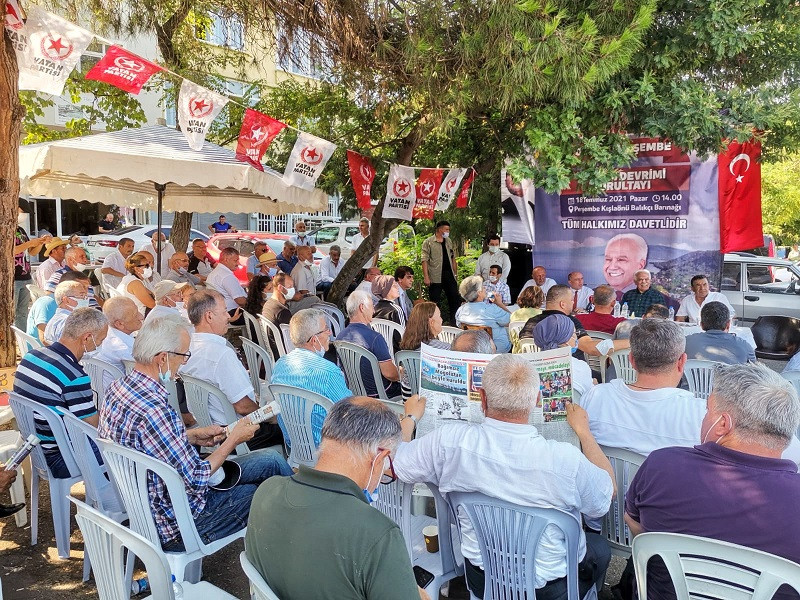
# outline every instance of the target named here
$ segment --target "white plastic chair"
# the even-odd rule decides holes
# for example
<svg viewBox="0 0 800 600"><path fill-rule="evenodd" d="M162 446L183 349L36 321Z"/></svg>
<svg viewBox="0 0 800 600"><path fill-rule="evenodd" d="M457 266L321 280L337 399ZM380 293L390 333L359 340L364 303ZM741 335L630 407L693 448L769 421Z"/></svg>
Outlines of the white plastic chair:
<svg viewBox="0 0 800 600"><path fill-rule="evenodd" d="M713 383L713 371L714 367L717 363L713 361L691 359L687 360L683 371L687 381L689 391L699 398L705 400L708 398L711 392Z"/></svg>
<svg viewBox="0 0 800 600"><path fill-rule="evenodd" d="M519 333L527 322L527 320L518 320L514 321L510 321L508 325L508 331L509 337L510 339L514 333L518 337Z"/></svg>
<svg viewBox="0 0 800 600"><path fill-rule="evenodd" d="M800 371L786 371L782 373L782 377L791 383L795 388L800 395Z"/></svg>
<svg viewBox="0 0 800 600"><path fill-rule="evenodd" d="M337 325L333 325L332 331L336 334L346 327L346 318L342 311L334 304L327 302L322 302L315 305L314 308L320 309L326 312L329 316L331 321L335 321Z"/></svg>
<svg viewBox="0 0 800 600"><path fill-rule="evenodd" d="M37 349L42 347L43 345L39 340L22 331L13 325L9 326L14 334L16 339L20 355L20 357L24 357L30 349Z"/></svg>
<svg viewBox="0 0 800 600"><path fill-rule="evenodd" d="M200 578L203 557L211 555L245 535L246 527L235 533L207 544L201 540L193 519L183 479L173 467L155 458L105 439L99 439L98 443L105 462L120 492L130 523L130 528L156 546L161 547L154 518L150 507L148 487L148 472L161 479L170 497L181 538L186 549L182 552L164 552L178 583L189 580L196 583Z"/></svg>
<svg viewBox="0 0 800 600"><path fill-rule="evenodd" d="M292 352L295 348L290 336L290 329L288 324L280 324L280 329L283 342L286 353Z"/></svg>
<svg viewBox="0 0 800 600"><path fill-rule="evenodd" d="M458 335L462 330L456 327L448 326L443 326L441 331L438 336L438 339L448 344L452 344L453 341L456 335Z"/></svg>
<svg viewBox="0 0 800 600"><path fill-rule="evenodd" d="M405 328L390 320L375 318L370 324L371 328L382 336L386 343L393 360L394 360L394 345L395 333L399 334L399 338L402 338Z"/></svg>
<svg viewBox="0 0 800 600"><path fill-rule="evenodd" d="M609 460L613 469L618 490L612 501L609 511L602 520L602 535L606 537L611 553L626 559L631 556L631 544L633 537L624 521L625 499L630 484L646 457L624 449L601 446L602 450Z"/></svg>
<svg viewBox="0 0 800 600"><path fill-rule="evenodd" d="M33 284L26 284L26 288L28 289L32 302L47 294L42 288L37 285Z"/></svg>
<svg viewBox="0 0 800 600"><path fill-rule="evenodd" d="M109 298L121 296L125 295L116 288L115 287L106 285L104 289L107 294Z"/></svg>
<svg viewBox="0 0 800 600"><path fill-rule="evenodd" d="M279 327L267 319L262 315L258 315L259 322L262 326L266 343L264 347L269 351L273 359L273 362L277 362L279 358L287 353L283 341L283 336ZM273 343L277 351L278 355L276 357L273 351Z"/></svg>
<svg viewBox="0 0 800 600"><path fill-rule="evenodd" d="M247 557L244 551L240 553L240 563L243 570L249 581L250 593L251 600L280 600L278 598L261 575Z"/></svg>
<svg viewBox="0 0 800 600"><path fill-rule="evenodd" d="M484 598L522 599L535 597L536 556L539 543L546 527L555 526L563 532L567 549L567 582L568 600L579 600L578 579L578 545L580 533L580 524L572 515L556 509L517 506L511 503L474 492L450 492L447 498L455 511L463 510L470 521L478 541L485 574ZM586 594L585 599L598 597L594 587Z"/></svg>
<svg viewBox="0 0 800 600"><path fill-rule="evenodd" d="M594 356L584 352L584 359L593 371L599 373L601 382L605 382L606 364L607 366L608 356ZM613 336L604 332L593 330L586 330L592 340L597 341L609 339L613 339Z"/></svg>
<svg viewBox="0 0 800 600"><path fill-rule="evenodd" d="M82 475L75 461L62 419L55 411L44 405L21 396L13 392L9 392L9 402L23 438L36 433L35 417L48 423L65 463L66 468L70 476L64 479L55 478L48 467L41 445L35 446L31 455L32 462L31 485L31 544L36 546L38 539L38 507L39 479L48 479L57 550L60 558L70 558L70 507L67 497L72 486L82 480Z"/></svg>
<svg viewBox="0 0 800 600"><path fill-rule="evenodd" d="M405 416L404 403L400 401L386 400L380 400L384 405L401 418Z"/></svg>
<svg viewBox="0 0 800 600"><path fill-rule="evenodd" d="M411 350L400 350L395 356L395 361L399 367L402 367L404 376L405 377L409 388L412 395L419 393L420 381L421 359L419 350L415 351Z"/></svg>
<svg viewBox="0 0 800 600"><path fill-rule="evenodd" d="M518 353L537 353L541 351L532 338L523 338L525 339L520 339L518 343L519 351Z"/></svg>
<svg viewBox="0 0 800 600"><path fill-rule="evenodd" d="M126 571L124 551L128 550L128 556L134 555L140 558L144 564L151 593L148 600L175 600L175 587L171 580L170 566L164 552L158 546L139 534L113 521L95 509L75 498L69 498L76 506L76 520L82 532L86 550L93 562L98 595L101 600L130 600L130 585L125 575ZM207 582L191 583L183 581L178 584L182 589L184 598L198 598L213 600L235 600L234 597Z"/></svg>
<svg viewBox="0 0 800 600"><path fill-rule="evenodd" d="M627 384L634 384L637 380L637 374L630 362L630 348L626 349L618 350L609 353L609 358L615 370L616 378L621 378Z"/></svg>
<svg viewBox="0 0 800 600"><path fill-rule="evenodd" d="M268 391L267 386L272 376L273 364L271 356L264 347L241 336L242 348L247 362L248 372L252 384L259 396L259 405L263 406L272 400L271 396ZM260 376L263 368L264 376Z"/></svg>
<svg viewBox="0 0 800 600"><path fill-rule="evenodd" d="M241 313L244 319L244 337L249 340L260 344L262 336L261 328L256 317L251 314L242 308Z"/></svg>
<svg viewBox="0 0 800 600"><path fill-rule="evenodd" d="M92 391L95 397L95 404L99 409L104 399L106 389L112 382L123 377L124 373L119 368L112 364L97 358L85 358L80 362L90 379Z"/></svg>
<svg viewBox="0 0 800 600"><path fill-rule="evenodd" d="M135 365L135 361L133 360L122 359L122 361L121 361L123 365L125 370L125 374L128 374L134 370Z"/></svg>
<svg viewBox="0 0 800 600"><path fill-rule="evenodd" d="M327 414L333 406L333 402L329 399L314 392L298 387L276 384L267 386L271 394L280 406L280 418L285 428L291 445L288 461L291 466L295 467L301 464L312 468L316 464L318 457L318 448L314 441L312 429L312 414L323 411Z"/></svg>
<svg viewBox="0 0 800 600"><path fill-rule="evenodd" d="M780 586L786 584L800 592L800 565L778 556L735 544L712 539L681 534L652 532L639 534L634 538L632 548L639 600L647 600L647 564L649 559L655 555L661 556L675 588L677 600L703 599L710 600L770 600Z"/></svg>
<svg viewBox="0 0 800 600"><path fill-rule="evenodd" d="M22 445L23 440L19 432L14 430L0 431L0 462L7 463L13 456L17 450ZM31 465L30 460L25 460L18 470L18 476L10 488L10 494L12 503L24 503L26 500L24 484L23 469L29 473L31 470ZM27 524L27 508L17 512L14 516L16 525L21 528Z"/></svg>
<svg viewBox="0 0 800 600"><path fill-rule="evenodd" d="M336 349L348 387L356 396L368 396L366 385L362 380L360 367L362 359L368 361L379 399L398 401L402 398L389 398L385 391L381 374L377 359L373 354L362 347L352 343L343 341L332 342Z"/></svg>
<svg viewBox="0 0 800 600"><path fill-rule="evenodd" d="M236 422L240 419L225 393L211 383L195 377L181 374L189 412L193 415L200 427L204 427L214 425L209 412L209 395L216 396L221 407L226 421L223 426ZM242 443L236 446L236 454L242 456L249 453L249 449L246 443Z"/></svg>

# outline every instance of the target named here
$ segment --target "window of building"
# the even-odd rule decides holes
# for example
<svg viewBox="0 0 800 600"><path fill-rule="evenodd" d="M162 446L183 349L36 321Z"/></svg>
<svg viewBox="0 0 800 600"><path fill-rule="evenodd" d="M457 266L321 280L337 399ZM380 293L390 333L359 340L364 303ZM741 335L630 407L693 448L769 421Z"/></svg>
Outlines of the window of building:
<svg viewBox="0 0 800 600"><path fill-rule="evenodd" d="M82 54L80 58L80 70L84 73L88 72L106 53L110 46L94 39Z"/></svg>
<svg viewBox="0 0 800 600"><path fill-rule="evenodd" d="M217 46L238 50L244 50L244 26L240 18L236 15L211 12L208 15L209 22L205 28L199 30L196 34L197 38Z"/></svg>
<svg viewBox="0 0 800 600"><path fill-rule="evenodd" d="M284 31L279 34L279 46L282 50L277 67L287 72L309 78L322 79L326 72L326 65L321 63L319 58L311 58L316 54L321 42L306 32L298 31L290 38Z"/></svg>

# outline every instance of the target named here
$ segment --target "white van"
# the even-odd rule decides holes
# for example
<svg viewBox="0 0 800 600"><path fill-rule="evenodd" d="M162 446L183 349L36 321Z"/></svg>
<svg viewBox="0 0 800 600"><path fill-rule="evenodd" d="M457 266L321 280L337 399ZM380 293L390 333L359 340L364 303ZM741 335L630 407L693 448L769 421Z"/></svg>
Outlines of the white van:
<svg viewBox="0 0 800 600"><path fill-rule="evenodd" d="M331 245L340 245L342 252L342 258L346 260L351 254L351 244L353 236L358 233L358 221L349 221L325 225L311 233L315 236L316 246L328 255ZM410 239L415 236L415 231L411 224L403 223L393 230L383 241L380 250L380 257L395 251L398 241Z"/></svg>

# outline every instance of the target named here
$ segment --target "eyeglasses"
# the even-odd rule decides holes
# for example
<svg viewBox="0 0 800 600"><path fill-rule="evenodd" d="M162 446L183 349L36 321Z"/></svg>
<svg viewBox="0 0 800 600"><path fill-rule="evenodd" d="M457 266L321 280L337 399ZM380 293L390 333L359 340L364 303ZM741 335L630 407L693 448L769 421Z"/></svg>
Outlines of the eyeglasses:
<svg viewBox="0 0 800 600"><path fill-rule="evenodd" d="M308 339L306 343L310 342L313 338L324 333L328 334L329 336L331 333L330 327L325 329L316 333L310 337Z"/></svg>
<svg viewBox="0 0 800 600"><path fill-rule="evenodd" d="M387 485L392 483L397 480L397 476L393 467L393 462L391 454L387 455L389 462L389 470L390 474L385 473L385 472L381 474L380 484ZM388 450L384 448L378 448L378 452Z"/></svg>
<svg viewBox="0 0 800 600"><path fill-rule="evenodd" d="M183 358L183 363L186 364L191 357L192 355L191 351L187 351L186 353L182 353L173 351L165 351L169 354L175 355L184 357Z"/></svg>

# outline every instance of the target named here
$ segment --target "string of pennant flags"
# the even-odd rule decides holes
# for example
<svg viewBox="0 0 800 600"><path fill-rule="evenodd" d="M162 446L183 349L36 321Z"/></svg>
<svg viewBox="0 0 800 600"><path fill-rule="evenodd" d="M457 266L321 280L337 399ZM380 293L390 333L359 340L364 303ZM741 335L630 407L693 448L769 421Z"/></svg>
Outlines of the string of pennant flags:
<svg viewBox="0 0 800 600"><path fill-rule="evenodd" d="M58 96L62 94L67 79L94 37L111 44L104 56L87 73L84 78L107 83L136 96L152 76L163 71L182 80L177 100L178 123L191 149L200 151L213 121L229 102L242 106L245 110L236 148L236 158L263 172L262 158L273 140L287 127L299 132L282 177L286 183L312 191L318 179L337 147L334 143L290 126L270 116L243 105L127 50L35 5L31 5L24 20L17 0L6 0L4 27L15 51L19 68L19 90L33 90ZM471 195L471 187L476 173L473 168L422 168L390 163L383 217L400 219L433 218L435 210L446 210L455 198L456 208L467 208ZM372 205L372 186L377 171L369 157L348 149L346 157L359 209L368 210Z"/></svg>

